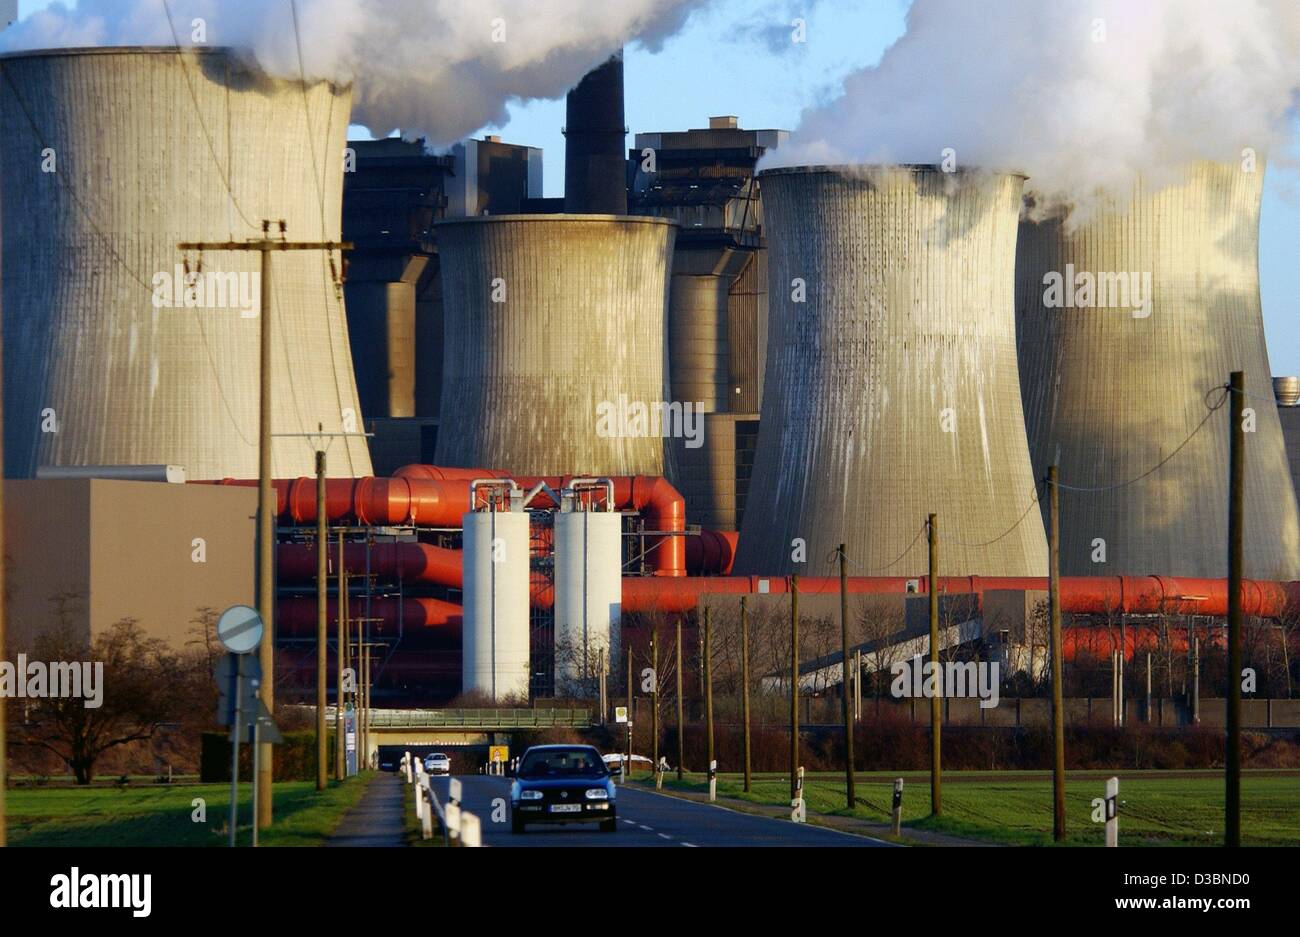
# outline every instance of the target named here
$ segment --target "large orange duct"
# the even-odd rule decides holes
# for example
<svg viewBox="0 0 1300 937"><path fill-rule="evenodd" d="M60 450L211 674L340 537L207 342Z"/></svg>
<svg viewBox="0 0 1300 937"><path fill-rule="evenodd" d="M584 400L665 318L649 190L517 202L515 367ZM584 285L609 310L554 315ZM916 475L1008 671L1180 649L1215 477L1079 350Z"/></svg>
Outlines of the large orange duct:
<svg viewBox="0 0 1300 937"><path fill-rule="evenodd" d="M399 610L403 635L445 646L457 645L461 637L462 607L457 604L426 597L404 597L400 600L386 597L373 597L370 601L370 616L383 621L371 624L371 634L392 638L398 632ZM317 625L317 602L314 596L279 598L276 608L276 638L315 638ZM367 614L365 598L353 597L349 604L349 615L354 622ZM332 639L336 632L338 603L334 597L327 601L328 631Z"/></svg>
<svg viewBox="0 0 1300 937"><path fill-rule="evenodd" d="M543 482L557 492L581 476L513 476L495 469L452 469L421 464L403 467L391 478L326 479L326 512L330 522L349 521L378 526L409 525L438 528L459 528L463 515L470 510L469 482L477 478L512 478L526 490ZM661 536L651 536L646 557L655 576L680 577L686 576L685 514L684 499L670 483L658 476L626 476L612 478L615 510L641 513L649 530ZM316 520L316 478L274 480L279 520L296 524L309 524ZM257 480L223 479L210 484L257 487ZM543 491L535 502L539 506L553 504Z"/></svg>

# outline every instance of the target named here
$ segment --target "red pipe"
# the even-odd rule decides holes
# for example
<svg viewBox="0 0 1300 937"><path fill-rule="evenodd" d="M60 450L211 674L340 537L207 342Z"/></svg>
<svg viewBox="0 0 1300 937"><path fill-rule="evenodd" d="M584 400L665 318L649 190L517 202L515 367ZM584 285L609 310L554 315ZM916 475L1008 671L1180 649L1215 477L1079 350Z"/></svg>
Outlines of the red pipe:
<svg viewBox="0 0 1300 937"><path fill-rule="evenodd" d="M578 476L517 476L491 469L456 469L424 465L402 467L392 478L326 479L326 513L331 522L349 520L377 526L406 525L458 528L469 509L469 482L475 478L512 478L525 489L543 481L557 492ZM640 512L651 530L670 535L651 538L646 552L655 577L682 577L686 575L685 516L684 498L664 478L655 476L625 476L613 478L615 510ZM275 480L278 519L300 525L316 521L316 479L309 477ZM257 480L224 479L203 483L256 488ZM538 505L552 502L542 493Z"/></svg>
<svg viewBox="0 0 1300 937"><path fill-rule="evenodd" d="M734 561L739 532L702 530L699 536L690 536L686 538L685 549L686 569L690 575L730 575Z"/></svg>
<svg viewBox="0 0 1300 937"><path fill-rule="evenodd" d="M459 642L461 637L463 611L460 605L432 598L418 597L404 597L400 603L403 633L450 646ZM276 608L276 637L315 637L317 625L317 604L314 596L304 597L286 597L278 600ZM399 610L399 600L385 597L371 598L370 617L382 619L382 623L372 623L371 632L388 638L396 635ZM328 633L332 636L337 632L337 600L331 597L327 603ZM353 597L348 605L353 621L366 615L365 599Z"/></svg>

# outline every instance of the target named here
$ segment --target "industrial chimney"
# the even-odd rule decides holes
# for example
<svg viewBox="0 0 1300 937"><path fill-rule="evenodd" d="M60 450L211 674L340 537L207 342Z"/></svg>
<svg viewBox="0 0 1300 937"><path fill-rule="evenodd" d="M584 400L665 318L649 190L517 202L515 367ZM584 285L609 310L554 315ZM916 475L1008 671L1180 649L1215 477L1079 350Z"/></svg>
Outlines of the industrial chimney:
<svg viewBox="0 0 1300 937"><path fill-rule="evenodd" d="M602 214L623 215L627 214L627 185L625 143L624 73L623 56L621 51L587 75L567 96L565 137L566 141L564 210L570 214Z"/></svg>
<svg viewBox="0 0 1300 937"><path fill-rule="evenodd" d="M1042 576L1047 570L1046 535L1036 505L1016 368L1013 298L1015 240L1023 176L1003 173L947 173L919 167L781 168L760 174L770 257L768 349L758 446L734 569L740 574L825 574L835 546L844 542L855 575L920 575L927 569L926 515L938 514L942 575Z"/></svg>
<svg viewBox="0 0 1300 937"><path fill-rule="evenodd" d="M0 235L3 244L4 366L4 447L8 477L32 477L40 466L177 465L192 479L256 477L258 464L260 287L258 255L244 250L181 254L179 242L239 242L261 237L264 219L291 241L340 241L342 168L351 92L333 83L275 80L224 51L123 47L19 53L0 57L7 85L0 99ZM358 431L362 426L340 289L342 257L322 252L280 252L273 258L273 474L290 478L315 472L311 440L279 434ZM332 476L365 476L372 468L364 438L336 439L327 462Z"/></svg>
<svg viewBox="0 0 1300 937"><path fill-rule="evenodd" d="M1231 371L1244 371L1254 430L1246 433L1245 576L1283 580L1300 578L1300 527L1271 380L1261 312L1256 256L1264 166L1248 172L1233 164L1197 163L1164 188L1139 180L1101 209L1074 225L1057 218L1021 226L1017 265L1019 357L1029 439L1037 473L1057 463L1064 488L1061 499L1061 572L1066 575L1160 574L1218 578L1227 574L1227 528L1229 427L1224 395Z"/></svg>

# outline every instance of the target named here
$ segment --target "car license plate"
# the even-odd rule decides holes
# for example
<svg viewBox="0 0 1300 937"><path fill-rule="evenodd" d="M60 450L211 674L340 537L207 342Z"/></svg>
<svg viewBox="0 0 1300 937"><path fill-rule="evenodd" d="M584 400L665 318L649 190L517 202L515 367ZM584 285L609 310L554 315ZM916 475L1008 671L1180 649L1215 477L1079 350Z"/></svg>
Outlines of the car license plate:
<svg viewBox="0 0 1300 937"><path fill-rule="evenodd" d="M551 813L577 813L581 812L582 806L579 804L554 804L550 806Z"/></svg>

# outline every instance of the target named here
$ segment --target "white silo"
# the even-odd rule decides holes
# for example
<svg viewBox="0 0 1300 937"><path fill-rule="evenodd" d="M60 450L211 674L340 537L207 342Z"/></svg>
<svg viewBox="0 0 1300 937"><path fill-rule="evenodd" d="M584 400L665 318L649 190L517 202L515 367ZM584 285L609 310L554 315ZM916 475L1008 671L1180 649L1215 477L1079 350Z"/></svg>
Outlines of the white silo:
<svg viewBox="0 0 1300 937"><path fill-rule="evenodd" d="M462 693L479 692L496 701L510 697L527 699L529 690L530 638L529 567L529 517L514 498L463 515L463 582Z"/></svg>
<svg viewBox="0 0 1300 937"><path fill-rule="evenodd" d="M590 693L599 672L609 673L612 663L621 660L622 554L621 514L616 511L587 509L578 499L566 497L561 511L554 516L555 674L559 692Z"/></svg>
<svg viewBox="0 0 1300 937"><path fill-rule="evenodd" d="M257 475L260 317L259 256L246 250L182 254L180 242L243 242L263 236L263 221L270 221L272 236L311 242L340 240L342 174L351 91L335 84L274 79L225 50L119 47L26 52L0 56L0 235L3 245L5 474L28 478L41 466L170 464L183 466L191 480ZM362 425L338 280L343 258L314 250L273 256L273 473L280 478L314 473L313 443L283 434L355 431ZM372 468L364 438L335 439L327 465L332 476L365 476Z"/></svg>

